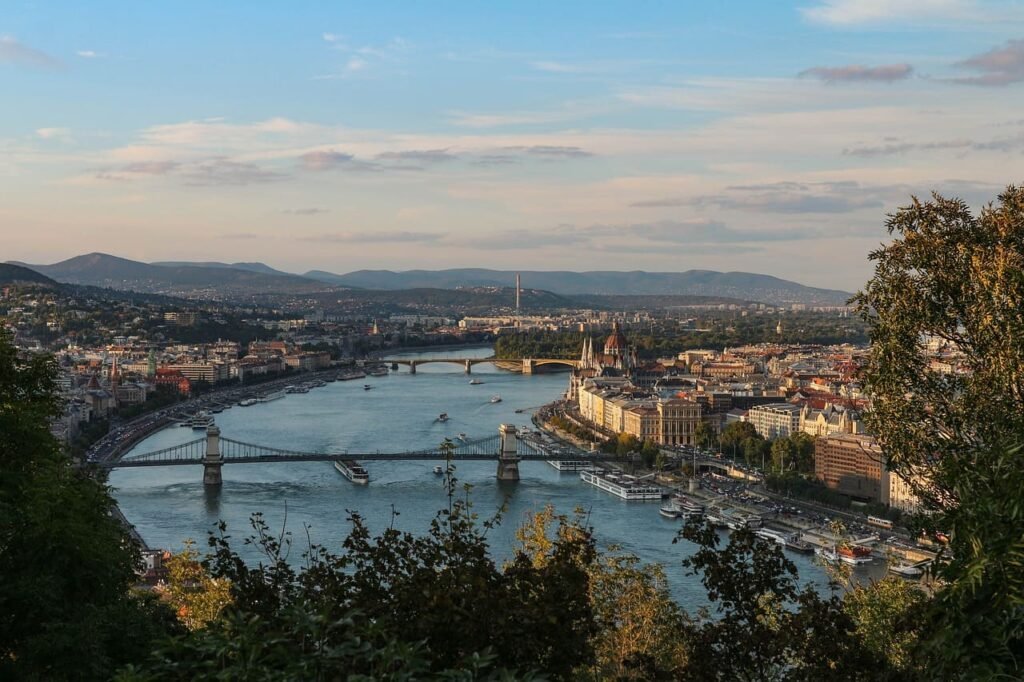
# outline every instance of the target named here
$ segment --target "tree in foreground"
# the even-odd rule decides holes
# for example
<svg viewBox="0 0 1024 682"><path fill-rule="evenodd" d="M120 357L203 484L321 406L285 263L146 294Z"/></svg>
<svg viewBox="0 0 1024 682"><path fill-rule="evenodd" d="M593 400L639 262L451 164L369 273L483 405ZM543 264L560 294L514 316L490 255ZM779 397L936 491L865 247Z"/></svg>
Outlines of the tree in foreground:
<svg viewBox="0 0 1024 682"><path fill-rule="evenodd" d="M425 535L419 536L390 528L373 537L359 515L351 514L352 529L338 555L311 544L298 568L288 561L291 542L289 535L273 535L259 516L254 517L255 536L248 540L263 552L264 559L254 566L242 560L224 533L211 538L212 555L205 563L213 578L230 581L231 601L209 625L172 640L147 661L123 672L122 680L261 679L528 679L538 670L551 679L568 679L574 669L592 663L595 619L588 596L588 568L597 557L589 531L564 532L544 551L542 563L520 551L502 568L490 558L485 534L493 521L478 523L465 502L453 501L449 509L440 512Z"/></svg>
<svg viewBox="0 0 1024 682"><path fill-rule="evenodd" d="M847 680L876 680L897 679L884 658L873 654L856 634L856 625L837 596L821 597L811 585L798 590L796 568L777 545L757 538L748 528L733 532L725 548L719 548L720 536L709 523L693 519L686 523L679 537L697 545L696 551L682 563L695 575L699 575L713 607L686 629L691 657L685 671L688 679L734 681L821 681L838 675Z"/></svg>
<svg viewBox="0 0 1024 682"><path fill-rule="evenodd" d="M105 487L75 468L47 428L50 420L61 412L55 381L56 368L51 357L21 355L0 333L0 679L108 679L117 666L145 655L155 637L176 629L173 614L153 599L135 595L131 590L140 560L138 549L110 513L113 503Z"/></svg>
<svg viewBox="0 0 1024 682"><path fill-rule="evenodd" d="M1020 445L1024 443L1024 188L1010 186L976 218L964 202L934 195L930 201L916 201L890 216L887 226L895 241L871 254L876 273L854 300L869 326L872 346L864 376L873 401L865 421L879 439L888 467L909 482L922 501L925 528L947 532L951 540L937 575L946 584L924 617L927 632L923 635L932 672L940 678L1000 676L1019 677L1024 671L1024 466ZM949 374L931 364L932 351L939 346L960 354L957 370Z"/></svg>

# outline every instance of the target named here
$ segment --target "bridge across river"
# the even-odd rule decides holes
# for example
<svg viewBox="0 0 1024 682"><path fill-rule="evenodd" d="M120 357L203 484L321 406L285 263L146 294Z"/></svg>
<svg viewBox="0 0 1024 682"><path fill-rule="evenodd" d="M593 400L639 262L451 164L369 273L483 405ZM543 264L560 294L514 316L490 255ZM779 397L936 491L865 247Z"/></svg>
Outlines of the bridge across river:
<svg viewBox="0 0 1024 682"><path fill-rule="evenodd" d="M498 462L497 477L501 480L519 480L518 462L533 460L542 461L571 459L565 455L554 454L528 440L520 438L514 425L502 424L497 435L480 439L450 441L422 450L399 452L365 452L343 451L327 453L308 452L278 448L239 441L221 436L219 428L215 425L208 427L205 437L155 451L103 462L98 465L107 469L163 466L204 465L204 482L208 485L221 485L221 469L224 464L247 463L334 461L338 460L383 461L403 460L454 461L490 460ZM595 462L623 459L617 456L598 452L571 456L572 459Z"/></svg>
<svg viewBox="0 0 1024 682"><path fill-rule="evenodd" d="M409 367L410 373L415 374L418 366L430 363L446 363L462 366L467 374L472 373L472 367L477 364L488 363L492 364L521 362L523 374L533 374L537 367L548 365L558 365L576 368L580 366L581 361L577 359L551 358L525 358L521 360L492 358L458 358L392 359L382 358L381 362L393 365L403 365Z"/></svg>

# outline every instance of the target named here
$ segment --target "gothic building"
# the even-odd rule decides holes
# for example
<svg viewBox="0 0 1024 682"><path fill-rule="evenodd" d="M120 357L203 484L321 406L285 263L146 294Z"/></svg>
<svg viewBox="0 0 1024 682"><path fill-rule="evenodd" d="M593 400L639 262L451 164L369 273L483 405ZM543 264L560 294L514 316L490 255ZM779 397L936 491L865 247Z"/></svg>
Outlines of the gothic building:
<svg viewBox="0 0 1024 682"><path fill-rule="evenodd" d="M584 341L579 366L571 372L569 389L566 397L571 400L577 399L579 387L584 380L597 377L630 377L639 364L635 350L630 348L616 320L609 335L606 339L601 353L595 352L593 341L589 336Z"/></svg>

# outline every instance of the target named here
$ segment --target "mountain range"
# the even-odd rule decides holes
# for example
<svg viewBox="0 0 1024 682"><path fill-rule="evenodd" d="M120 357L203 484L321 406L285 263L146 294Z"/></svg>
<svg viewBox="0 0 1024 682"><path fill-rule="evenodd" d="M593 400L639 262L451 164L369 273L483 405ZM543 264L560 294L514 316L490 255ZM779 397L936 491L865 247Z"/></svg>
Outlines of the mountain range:
<svg viewBox="0 0 1024 682"><path fill-rule="evenodd" d="M366 289L388 291L416 289L457 289L471 287L509 287L514 286L516 271L479 269L415 270L397 272L386 270L360 270L340 275L315 269L300 275L277 270L262 263L182 262L143 263L100 253L91 253L49 265L11 264L24 267L61 282L154 293L199 296L215 293L220 297L273 293L284 294L304 294L340 289ZM524 271L519 271L524 288L547 291L564 296L596 295L676 295L722 297L775 304L797 303L827 305L841 305L851 296L848 292L810 287L776 277L754 273L695 270L680 272L608 271Z"/></svg>
<svg viewBox="0 0 1024 682"><path fill-rule="evenodd" d="M830 305L841 305L852 295L848 292L810 287L768 275L740 272L719 272L704 270L690 270L682 272L610 271L525 271L518 271L524 287L547 290L562 295L683 295L725 297L769 303L814 303ZM470 286L513 286L517 272L482 269L449 269L445 270L414 270L399 272L384 270L362 270L340 275L315 270L304 273L306 277L342 286L375 289L438 288L454 288Z"/></svg>

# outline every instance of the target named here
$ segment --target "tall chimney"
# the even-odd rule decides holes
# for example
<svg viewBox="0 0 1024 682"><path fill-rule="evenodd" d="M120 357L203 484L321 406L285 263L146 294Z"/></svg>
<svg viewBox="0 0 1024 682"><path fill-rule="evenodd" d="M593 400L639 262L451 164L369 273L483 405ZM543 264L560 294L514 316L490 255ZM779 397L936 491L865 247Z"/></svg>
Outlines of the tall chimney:
<svg viewBox="0 0 1024 682"><path fill-rule="evenodd" d="M515 301L516 315L518 316L520 312L521 281L520 274L516 272L515 279L515 284L516 290Z"/></svg>

